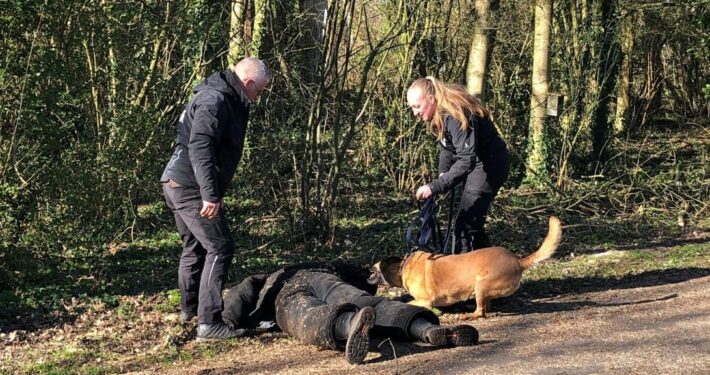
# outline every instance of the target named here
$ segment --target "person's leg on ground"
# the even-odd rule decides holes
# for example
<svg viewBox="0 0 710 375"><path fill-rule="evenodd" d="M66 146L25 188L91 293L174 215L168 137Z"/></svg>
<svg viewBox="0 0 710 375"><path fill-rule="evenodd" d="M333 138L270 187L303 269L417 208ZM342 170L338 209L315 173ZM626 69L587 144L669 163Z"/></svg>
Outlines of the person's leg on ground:
<svg viewBox="0 0 710 375"><path fill-rule="evenodd" d="M357 298L352 301L357 305L370 304L375 310L375 329L387 335L400 335L404 333L409 339L417 340L437 346L464 346L473 345L478 342L478 331L470 325L460 325L451 327L439 325L439 320L430 310L382 297L370 296Z"/></svg>
<svg viewBox="0 0 710 375"><path fill-rule="evenodd" d="M326 273L304 271L296 274L288 281L277 297L276 302L276 315L277 323L283 331L306 343L337 350L345 350L346 360L350 363L361 363L366 356L369 346L369 332L374 323L375 317L373 308L359 309L356 305L349 303L340 303L335 299L329 299L330 304L319 297L312 284L313 280L321 280ZM325 284L315 281L316 286ZM331 277L325 277L329 282Z"/></svg>
<svg viewBox="0 0 710 375"><path fill-rule="evenodd" d="M381 297L371 295L344 282L336 275L315 272L310 274L308 281L315 296L319 300L334 304L343 303L351 303L363 310L369 307L374 308L374 329L384 334L397 335L404 333L407 337L440 346L456 346L475 345L478 340L478 332L474 327L467 325L461 325L453 327L440 326L438 319L430 310ZM352 332L352 327L347 324L355 313L344 313L336 324L336 337L343 337L346 332Z"/></svg>

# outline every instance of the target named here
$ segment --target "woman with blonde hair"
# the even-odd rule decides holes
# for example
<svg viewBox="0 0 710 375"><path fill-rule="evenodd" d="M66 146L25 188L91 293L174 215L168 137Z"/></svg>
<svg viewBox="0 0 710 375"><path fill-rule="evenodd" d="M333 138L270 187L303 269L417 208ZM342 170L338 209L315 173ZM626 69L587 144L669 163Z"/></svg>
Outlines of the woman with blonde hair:
<svg viewBox="0 0 710 375"><path fill-rule="evenodd" d="M490 113L476 98L466 92L463 86L444 82L430 76L415 80L407 91L407 103L416 117L424 122L440 143L439 176L433 181L418 188L415 195L418 200L425 200L433 195L449 191L461 181L465 182L454 227L456 242L454 252L467 251L490 246L487 236L483 228L488 210L496 194L508 177L509 169L509 157L506 145L498 133L490 118Z"/></svg>

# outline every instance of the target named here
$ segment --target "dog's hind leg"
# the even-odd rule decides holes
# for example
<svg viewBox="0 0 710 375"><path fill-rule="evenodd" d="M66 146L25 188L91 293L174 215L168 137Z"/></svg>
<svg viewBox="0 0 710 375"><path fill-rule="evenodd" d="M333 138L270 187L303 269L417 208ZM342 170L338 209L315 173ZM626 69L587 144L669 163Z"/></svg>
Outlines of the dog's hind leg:
<svg viewBox="0 0 710 375"><path fill-rule="evenodd" d="M486 292L485 282L478 282L475 288L476 310L472 313L464 314L463 318L466 319L471 319L471 320L485 317L488 310L490 306L490 298Z"/></svg>

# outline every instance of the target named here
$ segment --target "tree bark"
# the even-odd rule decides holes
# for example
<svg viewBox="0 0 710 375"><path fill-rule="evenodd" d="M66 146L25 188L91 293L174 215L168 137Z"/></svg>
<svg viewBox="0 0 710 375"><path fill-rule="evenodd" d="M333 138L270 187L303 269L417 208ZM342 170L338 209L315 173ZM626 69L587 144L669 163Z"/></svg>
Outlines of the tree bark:
<svg viewBox="0 0 710 375"><path fill-rule="evenodd" d="M491 0L475 0L476 18L471 46L469 51L469 55L466 73L467 90L469 94L473 95L483 102L485 98L486 74L488 66L488 58L491 45L491 39L489 23L489 16L491 5Z"/></svg>
<svg viewBox="0 0 710 375"><path fill-rule="evenodd" d="M622 134L627 130L629 118L630 98L629 92L631 81L631 67L633 55L634 27L635 12L630 11L623 16L620 38L622 58L619 80L619 89L617 97L615 119L613 128L616 135Z"/></svg>
<svg viewBox="0 0 710 375"><path fill-rule="evenodd" d="M547 155L545 133L545 124L546 102L548 93L549 63L549 49L551 33L552 11L552 0L535 0L535 27L533 53L532 88L527 163L528 173L526 177L526 183L535 186L543 185L548 180L547 163Z"/></svg>
<svg viewBox="0 0 710 375"><path fill-rule="evenodd" d="M253 7L253 21L251 24L251 37L248 54L251 56L259 57L265 33L265 23L267 7L267 2L264 0L251 0Z"/></svg>
<svg viewBox="0 0 710 375"><path fill-rule="evenodd" d="M600 9L602 32L599 47L599 63L596 74L596 80L599 87L599 99L593 114L592 131L592 156L596 159L595 174L597 169L607 158L609 150L607 146L612 138L613 125L610 121L610 107L619 76L620 58L620 50L617 39L618 33L618 0L607 0L600 3Z"/></svg>
<svg viewBox="0 0 710 375"><path fill-rule="evenodd" d="M244 35L246 8L248 0L232 0L230 6L230 31L228 62L230 66L234 66L240 59L244 57L246 52Z"/></svg>
<svg viewBox="0 0 710 375"><path fill-rule="evenodd" d="M328 4L327 0L304 0L303 5L303 10L307 17L307 24L306 29L305 42L304 77L308 83L316 83L318 72L318 68L321 58L321 45L324 39Z"/></svg>

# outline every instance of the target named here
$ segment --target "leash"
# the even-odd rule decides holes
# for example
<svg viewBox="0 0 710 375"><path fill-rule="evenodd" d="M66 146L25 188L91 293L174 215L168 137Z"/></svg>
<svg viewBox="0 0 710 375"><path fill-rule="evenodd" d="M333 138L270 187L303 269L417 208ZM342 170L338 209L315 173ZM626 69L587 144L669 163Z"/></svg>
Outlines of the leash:
<svg viewBox="0 0 710 375"><path fill-rule="evenodd" d="M432 253L442 253L446 254L449 248L449 243L455 241L455 235L452 236L452 228L454 220L459 216L454 219L453 212L454 207L456 186L449 191L450 203L446 238L444 239L441 232L441 228L437 218L438 208L433 196L427 199L423 205L419 200L417 203L419 214L409 225L406 232L407 255L416 250L426 250ZM415 227L419 227L419 232L415 242L413 235ZM455 249L453 244L451 250L453 255Z"/></svg>
<svg viewBox="0 0 710 375"><path fill-rule="evenodd" d="M409 225L406 234L407 249L409 254L418 249L425 249L431 252L438 252L441 248L441 234L436 231L440 231L436 217L437 209L434 199L434 195L425 201L423 205L417 200L417 205L419 209L419 214ZM414 227L420 228L416 241L413 238ZM433 248L429 246L430 239L434 243Z"/></svg>
<svg viewBox="0 0 710 375"><path fill-rule="evenodd" d="M448 249L449 244L455 240L455 235L452 236L452 229L453 219L452 221L453 214L453 210L456 187L455 185L454 188L450 190L449 194L450 196L450 204L448 220L447 229L447 233L442 252L444 254L446 254ZM455 254L455 247L452 243L451 254ZM458 212L455 218L458 219ZM451 242L449 240L451 237Z"/></svg>

